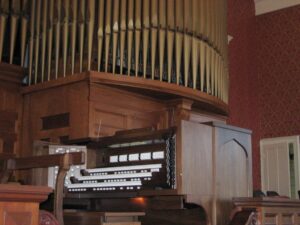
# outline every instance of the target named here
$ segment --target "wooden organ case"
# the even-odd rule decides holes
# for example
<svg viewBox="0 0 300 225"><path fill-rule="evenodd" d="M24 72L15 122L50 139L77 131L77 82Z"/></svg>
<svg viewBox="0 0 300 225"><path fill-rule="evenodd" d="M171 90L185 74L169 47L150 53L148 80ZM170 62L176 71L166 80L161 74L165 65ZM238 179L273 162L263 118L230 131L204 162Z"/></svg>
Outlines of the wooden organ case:
<svg viewBox="0 0 300 225"><path fill-rule="evenodd" d="M17 125L22 124L17 133L18 139L17 146L24 146L11 152L21 156L37 155L32 144L36 140L58 143L79 143L88 145L87 168L80 177L72 177L72 183L66 193L66 207L73 208L123 210L144 209L147 213L144 223L161 224L193 224L202 223L225 224L228 220L231 197L248 197L251 192L251 144L249 131L225 125L228 108L228 76L226 0L98 0L12 0L0 0L0 67L9 70L10 64L17 64L27 70L19 69L23 79L18 79L18 87L22 80L21 96L16 97L16 102L22 102L22 110L12 104L19 115ZM113 174L100 168L114 168L120 174ZM26 183L32 180L30 174L21 174ZM5 152L7 147L0 139L1 152ZM0 101L6 100L7 94L1 94ZM206 123L219 120L223 123ZM1 71L5 79L9 76ZM119 182L118 186L111 186L115 182ZM100 176L106 176L106 183Z"/></svg>

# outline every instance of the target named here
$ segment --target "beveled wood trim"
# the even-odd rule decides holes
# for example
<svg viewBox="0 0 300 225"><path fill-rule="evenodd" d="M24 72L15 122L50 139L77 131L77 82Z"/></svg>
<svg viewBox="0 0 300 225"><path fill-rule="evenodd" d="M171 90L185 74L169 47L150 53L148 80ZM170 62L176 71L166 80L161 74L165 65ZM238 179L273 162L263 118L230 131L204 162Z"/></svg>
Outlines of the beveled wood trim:
<svg viewBox="0 0 300 225"><path fill-rule="evenodd" d="M25 169L38 168L43 168L57 166L63 167L65 164L70 165L74 165L83 164L84 162L84 153L82 152L76 152L74 153L57 154L49 155L34 156L30 157L18 158L11 159L11 163L8 165L8 169L11 170Z"/></svg>
<svg viewBox="0 0 300 225"><path fill-rule="evenodd" d="M108 73L100 72L90 71L90 82L94 83L98 83L110 85L115 86L133 88L140 89L141 91L146 90L173 95L175 97L182 97L208 104L221 110L224 114L228 114L228 106L224 102L213 96L202 92L201 91L171 83L163 82L157 80L145 79L141 77L131 77L120 75L113 75Z"/></svg>
<svg viewBox="0 0 300 225"><path fill-rule="evenodd" d="M59 78L56 80L52 80L48 82L41 83L34 85L22 88L21 93L23 94L27 94L35 92L42 91L46 89L62 86L86 80L90 85L97 84L105 85L122 88L129 91L133 91L146 96L145 92L150 92L155 94L158 99L161 96L168 96L167 99L182 98L186 98L190 100L194 101L193 107L200 108L203 104L213 109L212 111L216 111L224 115L228 115L228 105L221 100L216 97L203 92L186 87L177 85L178 84L163 82L156 80L146 79L142 77L138 77L119 75L114 75L110 73L90 71L86 72L77 74L63 78Z"/></svg>
<svg viewBox="0 0 300 225"><path fill-rule="evenodd" d="M175 133L176 131L176 127L172 127L168 129L153 130L145 129L135 129L136 133L133 132L129 133L122 132L116 133L116 135L97 138L87 138L70 140L65 143L68 144L82 144L86 145L90 148L96 148L105 147L114 144L129 143L127 142L135 141L148 140L152 139L165 137L169 135L171 133Z"/></svg>
<svg viewBox="0 0 300 225"><path fill-rule="evenodd" d="M219 122L215 122L215 121L211 123L213 126L221 128L230 130L244 133L248 134L252 134L252 131L248 129L238 127L225 124L226 123Z"/></svg>
<svg viewBox="0 0 300 225"><path fill-rule="evenodd" d="M267 197L253 198L245 197L242 197L238 198L233 198L233 202L234 206L245 207L260 207L264 206L271 207L295 207L300 208L300 201L298 200L293 200L288 198L280 197Z"/></svg>
<svg viewBox="0 0 300 225"><path fill-rule="evenodd" d="M78 73L80 74L75 74L71 76L65 77L61 77L55 80L51 80L43 83L39 83L34 85L23 87L21 91L22 94L29 94L35 92L42 91L48 89L66 85L73 83L79 82L84 80L88 80L89 75L87 74L89 73Z"/></svg>
<svg viewBox="0 0 300 225"><path fill-rule="evenodd" d="M48 198L48 194L54 191L50 187L38 186L20 185L4 184L0 184L0 201L7 201L12 202L10 201L19 202L37 202L39 203L44 201Z"/></svg>

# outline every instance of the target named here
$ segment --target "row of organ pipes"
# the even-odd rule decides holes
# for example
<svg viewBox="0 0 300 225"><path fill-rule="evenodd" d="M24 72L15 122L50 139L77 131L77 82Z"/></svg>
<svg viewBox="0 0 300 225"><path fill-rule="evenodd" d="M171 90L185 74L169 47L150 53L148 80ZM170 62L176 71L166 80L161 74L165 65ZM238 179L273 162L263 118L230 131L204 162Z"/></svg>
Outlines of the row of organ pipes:
<svg viewBox="0 0 300 225"><path fill-rule="evenodd" d="M0 62L2 61L5 38L9 40L9 47L6 55L9 62L13 64L16 42L20 42L20 65L28 69L28 85L31 85L86 71L93 70L138 77L172 83L191 88L213 95L225 102L228 102L228 77L226 0L0 0Z"/></svg>

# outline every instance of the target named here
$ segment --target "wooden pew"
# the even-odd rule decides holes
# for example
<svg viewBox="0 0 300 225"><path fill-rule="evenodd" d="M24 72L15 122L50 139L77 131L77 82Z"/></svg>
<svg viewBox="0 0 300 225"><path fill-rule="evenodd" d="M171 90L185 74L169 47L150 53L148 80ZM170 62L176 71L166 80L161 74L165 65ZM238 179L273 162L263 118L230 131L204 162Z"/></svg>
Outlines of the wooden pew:
<svg viewBox="0 0 300 225"><path fill-rule="evenodd" d="M77 152L75 153L58 154L43 156L38 156L18 158L0 157L0 161L2 161L2 169L0 173L0 181L2 184L7 182L12 174L14 170L28 169L37 168L44 168L57 166L59 167L59 171L57 176L56 185L54 193L54 214L58 221L60 225L64 225L63 216L63 200L64 180L67 172L70 168L71 165L78 165L84 163L84 152Z"/></svg>

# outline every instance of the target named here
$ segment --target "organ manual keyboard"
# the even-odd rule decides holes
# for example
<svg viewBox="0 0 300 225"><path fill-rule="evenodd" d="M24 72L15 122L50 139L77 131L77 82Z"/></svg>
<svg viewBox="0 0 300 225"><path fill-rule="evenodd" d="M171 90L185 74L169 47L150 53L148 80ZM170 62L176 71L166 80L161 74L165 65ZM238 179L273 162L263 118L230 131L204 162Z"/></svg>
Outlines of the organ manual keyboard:
<svg viewBox="0 0 300 225"><path fill-rule="evenodd" d="M68 193L85 193L92 192L96 193L103 192L121 192L126 191L131 192L135 192L143 190L156 190L175 189L176 185L175 170L175 128L159 131L147 130L143 138L143 134L139 134L138 140L127 140L126 136L122 135L123 131L115 135L122 139L104 138L100 140L92 141L80 141L81 145L84 142L90 148L97 146L96 150L96 157L93 157L95 168L81 169L79 173L74 170L74 174L80 174L80 175L70 177L71 182L66 185Z"/></svg>

